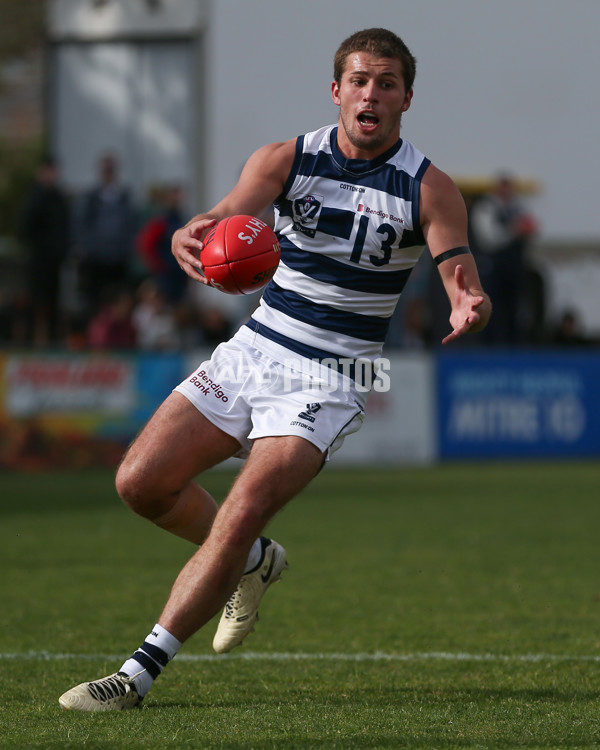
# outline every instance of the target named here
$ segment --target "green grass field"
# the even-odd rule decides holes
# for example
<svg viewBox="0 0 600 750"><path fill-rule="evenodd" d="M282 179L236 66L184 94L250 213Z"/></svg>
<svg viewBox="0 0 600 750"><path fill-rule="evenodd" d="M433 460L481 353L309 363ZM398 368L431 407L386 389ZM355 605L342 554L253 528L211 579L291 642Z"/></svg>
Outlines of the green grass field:
<svg viewBox="0 0 600 750"><path fill-rule="evenodd" d="M116 497L109 472L0 476L0 747L13 748L398 748L590 748L600 746L600 502L600 464L558 463L509 463L370 470L326 469L309 488L274 520L269 531L287 547L291 568L264 599L257 631L231 655L217 657L211 650L214 622L190 640L156 683L142 710L104 714L77 714L61 710L56 698L75 683L109 674L138 646L157 618L174 576L193 549L125 510ZM223 471L207 475L205 485L221 498L233 476Z"/></svg>

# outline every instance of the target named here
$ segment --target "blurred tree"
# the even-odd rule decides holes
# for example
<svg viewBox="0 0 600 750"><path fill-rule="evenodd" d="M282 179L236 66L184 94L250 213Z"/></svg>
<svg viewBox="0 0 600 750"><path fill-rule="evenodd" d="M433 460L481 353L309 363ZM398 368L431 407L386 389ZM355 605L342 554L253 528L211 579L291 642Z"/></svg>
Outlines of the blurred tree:
<svg viewBox="0 0 600 750"><path fill-rule="evenodd" d="M47 4L47 0L0 0L0 63L25 55L33 49L40 46L43 42L45 37L45 16Z"/></svg>
<svg viewBox="0 0 600 750"><path fill-rule="evenodd" d="M14 72L25 63L31 65L33 60L43 61L43 51L46 37L45 24L47 0L0 0L0 119L3 125L0 135L0 254L5 254L16 248L16 236L19 212L25 191L44 147L43 123L35 124L20 132L6 126L5 115L10 108L10 100L16 86Z"/></svg>

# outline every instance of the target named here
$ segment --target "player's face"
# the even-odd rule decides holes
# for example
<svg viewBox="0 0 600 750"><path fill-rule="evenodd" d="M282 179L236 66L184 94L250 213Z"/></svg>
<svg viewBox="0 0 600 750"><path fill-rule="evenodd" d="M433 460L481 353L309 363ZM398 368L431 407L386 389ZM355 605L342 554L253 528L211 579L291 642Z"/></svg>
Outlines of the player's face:
<svg viewBox="0 0 600 750"><path fill-rule="evenodd" d="M406 92L400 60L386 58L378 58L364 52L355 52L348 56L344 72L339 85L334 81L332 85L332 96L334 103L340 107L340 126L338 132L338 145L347 158L363 158L372 159L390 148L398 140L402 113L409 108L412 97L412 89Z"/></svg>

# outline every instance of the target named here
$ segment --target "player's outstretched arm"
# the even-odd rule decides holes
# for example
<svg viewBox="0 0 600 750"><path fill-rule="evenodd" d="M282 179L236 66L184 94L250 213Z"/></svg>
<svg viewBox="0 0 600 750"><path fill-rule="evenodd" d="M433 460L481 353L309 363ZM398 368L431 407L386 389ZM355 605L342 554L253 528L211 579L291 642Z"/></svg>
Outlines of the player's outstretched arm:
<svg viewBox="0 0 600 750"><path fill-rule="evenodd" d="M489 299L483 292L478 290L473 291L465 284L465 273L462 265L458 264L454 269L454 288L451 299L451 307L450 324L453 330L442 340L442 344L446 344L469 332L476 332L483 329L488 321L491 308L489 304Z"/></svg>
<svg viewBox="0 0 600 750"><path fill-rule="evenodd" d="M421 211L422 227L429 249L438 269L451 305L450 324L453 330L441 342L446 344L469 332L481 331L488 322L491 312L491 302L482 288L475 261L468 248L467 213L463 198L453 181L445 174L431 164L424 176L421 188Z"/></svg>
<svg viewBox="0 0 600 750"><path fill-rule="evenodd" d="M202 272L200 256L203 245L202 241L209 229L222 219L237 214L248 214L254 216L259 216L270 207L282 190L291 168L295 152L295 139L287 142L270 144L259 149L251 155L243 169L237 184L219 203L206 213L197 215L183 227L175 232L172 239L172 252L183 271L191 278L202 283L208 283Z"/></svg>

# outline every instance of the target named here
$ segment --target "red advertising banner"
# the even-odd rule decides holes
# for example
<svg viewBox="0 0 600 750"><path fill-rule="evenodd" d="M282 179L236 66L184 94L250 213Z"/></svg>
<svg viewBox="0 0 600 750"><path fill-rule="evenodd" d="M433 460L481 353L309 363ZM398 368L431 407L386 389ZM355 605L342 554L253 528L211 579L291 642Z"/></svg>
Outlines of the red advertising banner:
<svg viewBox="0 0 600 750"><path fill-rule="evenodd" d="M138 402L135 358L126 358L109 355L88 356L31 354L15 355L0 355L0 467L30 470L39 468L116 465L130 431L131 415Z"/></svg>

